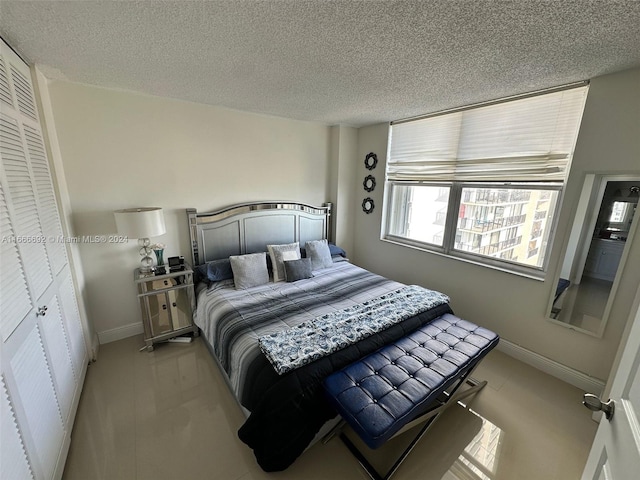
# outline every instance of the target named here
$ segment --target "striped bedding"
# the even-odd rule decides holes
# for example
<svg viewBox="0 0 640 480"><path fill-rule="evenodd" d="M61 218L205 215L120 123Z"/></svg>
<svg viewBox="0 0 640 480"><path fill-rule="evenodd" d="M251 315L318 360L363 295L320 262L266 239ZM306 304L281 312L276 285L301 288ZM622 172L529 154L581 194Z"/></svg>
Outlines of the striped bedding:
<svg viewBox="0 0 640 480"><path fill-rule="evenodd" d="M274 282L244 290L235 290L232 281L222 282L199 294L195 322L204 334L228 377L235 395L245 407L250 408L243 400L243 389L249 367L255 358L262 355L258 342L259 337L296 326L322 315L362 303L399 289L403 285L367 271L348 262L338 262L333 267L314 272L314 277L293 283Z"/></svg>
<svg viewBox="0 0 640 480"><path fill-rule="evenodd" d="M329 374L398 339L441 315L452 312L448 304L442 304L404 320L342 349L281 375L276 372L258 345L259 337L311 321L320 316L366 302L397 290L404 285L372 273L346 262L337 262L333 267L314 272L314 277L293 283L273 282L246 290L234 290L233 281L220 282L199 292L195 321L229 379L230 386L241 405L251 413L238 432L238 437L252 449L259 465L266 471L278 471L286 469L307 447L323 424L335 416L335 411L325 399L322 382Z"/></svg>

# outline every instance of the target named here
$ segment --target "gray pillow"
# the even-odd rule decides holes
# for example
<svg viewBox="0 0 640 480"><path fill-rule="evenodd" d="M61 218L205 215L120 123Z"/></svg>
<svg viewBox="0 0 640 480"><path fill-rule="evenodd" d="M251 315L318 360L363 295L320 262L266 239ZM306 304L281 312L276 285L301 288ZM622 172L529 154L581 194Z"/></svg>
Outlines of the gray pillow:
<svg viewBox="0 0 640 480"><path fill-rule="evenodd" d="M269 277L266 260L266 252L257 253L237 256L229 256L236 290L237 289L244 289L265 284L269 282Z"/></svg>
<svg viewBox="0 0 640 480"><path fill-rule="evenodd" d="M273 273L273 282L285 281L284 261L300 259L300 250L298 242L279 245L267 245L267 246L271 260Z"/></svg>
<svg viewBox="0 0 640 480"><path fill-rule="evenodd" d="M284 262L285 277L287 282L294 282L299 280L306 279L313 277L311 264L311 260L308 258L301 258L301 259L285 261Z"/></svg>
<svg viewBox="0 0 640 480"><path fill-rule="evenodd" d="M333 262L327 240L322 240L310 241L306 242L306 251L307 257L311 259L312 266L312 270L319 270L333 266Z"/></svg>

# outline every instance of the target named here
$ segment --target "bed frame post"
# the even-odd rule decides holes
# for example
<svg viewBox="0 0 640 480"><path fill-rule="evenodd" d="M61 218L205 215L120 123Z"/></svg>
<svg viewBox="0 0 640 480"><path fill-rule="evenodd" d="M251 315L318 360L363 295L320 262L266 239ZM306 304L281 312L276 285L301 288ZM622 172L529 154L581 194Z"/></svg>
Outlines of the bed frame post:
<svg viewBox="0 0 640 480"><path fill-rule="evenodd" d="M191 263L193 269L195 266L199 265L199 254L197 236L197 210L193 208L186 209L188 220L189 237L191 246Z"/></svg>
<svg viewBox="0 0 640 480"><path fill-rule="evenodd" d="M324 204L326 211L326 227L325 231L326 235L325 236L328 241L335 243L335 238L333 238L333 214L332 216L333 210L333 203L329 202Z"/></svg>

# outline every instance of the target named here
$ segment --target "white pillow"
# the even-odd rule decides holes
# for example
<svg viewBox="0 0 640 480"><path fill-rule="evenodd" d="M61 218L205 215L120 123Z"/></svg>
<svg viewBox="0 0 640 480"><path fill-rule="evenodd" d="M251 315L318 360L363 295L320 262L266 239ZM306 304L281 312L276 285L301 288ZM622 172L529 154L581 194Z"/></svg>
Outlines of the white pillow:
<svg viewBox="0 0 640 480"><path fill-rule="evenodd" d="M305 246L306 250L306 256L311 259L312 266L312 270L319 270L333 266L333 262L327 240L325 238L324 240L308 241Z"/></svg>
<svg viewBox="0 0 640 480"><path fill-rule="evenodd" d="M274 282L285 281L284 260L292 260L301 259L298 241L293 243L278 245L267 245L267 246L271 260L273 272L273 278Z"/></svg>
<svg viewBox="0 0 640 480"><path fill-rule="evenodd" d="M236 289L245 289L256 286L265 284L269 282L269 277L266 260L266 252L256 253L229 257L233 274L235 286Z"/></svg>

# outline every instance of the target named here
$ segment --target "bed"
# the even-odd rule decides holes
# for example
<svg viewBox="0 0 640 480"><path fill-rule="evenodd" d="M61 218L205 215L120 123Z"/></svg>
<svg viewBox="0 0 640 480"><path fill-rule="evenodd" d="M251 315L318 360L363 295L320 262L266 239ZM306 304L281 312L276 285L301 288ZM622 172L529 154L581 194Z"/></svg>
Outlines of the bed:
<svg viewBox="0 0 640 480"><path fill-rule="evenodd" d="M215 266L214 276L197 286L197 305L194 320L247 418L237 434L253 450L258 463L264 471L283 471L308 447L323 426L337 415L323 393L322 381L330 374L400 338L446 313L452 313L445 295L434 292L435 301L416 313L397 319L390 325L380 325L377 331L367 332L320 354L313 352L310 358L288 366L278 374L276 364L266 355L265 339L309 325L323 318L330 319L345 312L357 310L409 288L351 264L340 247L331 247L331 263L322 268L313 270L312 276L292 282L270 281L243 289L235 289L236 280L218 274L219 267L231 257L243 258L266 253L268 245L297 244L302 247L331 238L331 204L319 207L289 202L270 202L238 205L213 212L201 213L189 208L188 213L193 267L204 277Z"/></svg>
<svg viewBox="0 0 640 480"><path fill-rule="evenodd" d="M563 307L564 299L566 297L567 291L571 284L569 280L563 278L559 278L552 306L551 313L551 318L557 319Z"/></svg>

